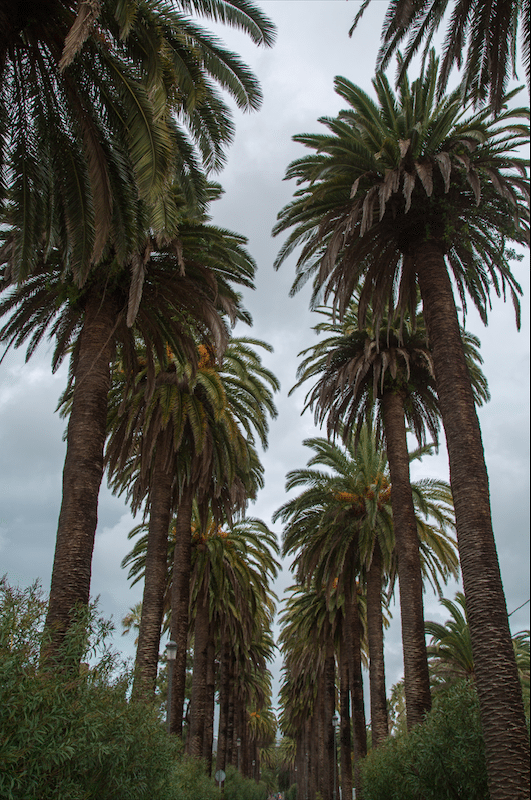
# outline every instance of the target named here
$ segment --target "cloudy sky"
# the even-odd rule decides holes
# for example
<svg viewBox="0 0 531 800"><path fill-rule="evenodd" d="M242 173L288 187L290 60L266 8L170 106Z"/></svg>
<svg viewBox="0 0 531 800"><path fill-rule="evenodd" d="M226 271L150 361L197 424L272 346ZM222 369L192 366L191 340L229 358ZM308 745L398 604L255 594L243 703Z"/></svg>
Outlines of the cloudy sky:
<svg viewBox="0 0 531 800"><path fill-rule="evenodd" d="M294 298L287 296L294 276L294 258L275 274L272 265L282 240L270 236L278 211L290 200L294 187L283 179L287 165L304 150L290 139L294 134L319 130L318 117L337 113L343 105L333 91L333 77L341 74L370 92L382 20L387 2L375 0L351 40L347 33L359 6L358 0L260 0L260 5L278 27L277 44L270 50L257 49L240 33L217 29L220 36L253 68L262 85L264 102L259 114L235 114L236 136L220 179L226 193L213 210L213 222L248 236L250 250L258 265L255 291L244 297L255 323L251 331L238 327L237 335L251 334L272 344L275 352L263 359L283 385L277 400L279 418L271 424L269 448L264 456L266 486L249 512L270 524L272 514L286 499L284 488L286 472L305 465L310 453L301 442L316 433L311 415L301 416L305 389L287 396L295 381L299 352L315 341L311 327L317 322L308 309L308 293L302 292ZM0 367L0 571L14 584L27 585L39 577L45 590L49 588L61 491L64 422L53 412L66 380L66 365L53 376L50 369L51 351L45 346L25 365L23 351L9 352ZM487 329L471 312L465 326L479 336L492 398L480 415L490 481L495 532L509 612L529 599L529 283L526 257L514 270L524 289L522 331L516 332L512 307L495 300ZM99 595L102 612L117 623L116 644L128 657L133 655L132 637L120 637L120 619L141 597L139 586L130 589L120 562L131 547L126 535L136 523L124 503L102 487L92 577L92 595ZM395 607L393 623L386 637L387 679L389 687L402 676L399 613ZM444 451L413 466L413 478L431 476L448 479L447 458ZM510 617L513 632L529 627L529 603ZM426 618L445 621L436 597L426 593ZM286 564L275 588L279 597L293 581ZM459 585L450 585L444 594L452 599ZM273 669L278 677L279 659Z"/></svg>

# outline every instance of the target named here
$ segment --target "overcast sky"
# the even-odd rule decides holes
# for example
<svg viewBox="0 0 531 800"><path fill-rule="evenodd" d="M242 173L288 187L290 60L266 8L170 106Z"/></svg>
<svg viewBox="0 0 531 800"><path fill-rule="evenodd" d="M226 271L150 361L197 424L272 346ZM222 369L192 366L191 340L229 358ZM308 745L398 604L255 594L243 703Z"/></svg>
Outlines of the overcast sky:
<svg viewBox="0 0 531 800"><path fill-rule="evenodd" d="M343 105L333 90L333 77L341 74L370 92L380 31L387 2L378 0L371 5L351 40L347 33L359 6L358 0L261 0L260 5L278 27L277 43L271 50L256 49L243 35L218 28L219 35L253 68L262 85L264 102L260 113L235 114L236 137L220 180L226 193L213 210L214 222L249 237L249 249L258 264L255 292L244 295L255 324L251 330L238 326L236 335L251 335L273 344L274 352L263 359L283 385L277 400L279 418L271 424L269 448L263 457L266 486L248 512L270 524L273 512L286 500L285 477L288 471L305 465L311 452L301 442L316 433L311 415L300 416L305 394L304 387L288 399L287 394L294 384L299 352L315 341L311 327L317 321L308 310L308 291L289 299L288 293L294 276L294 258L286 262L277 274L271 267L283 239L270 236L278 212L291 198L295 186L282 180L288 164L305 150L290 140L297 133L319 131L319 116L336 114ZM65 444L62 439L65 423L53 412L66 380L66 365L53 376L50 370L51 351L43 346L27 365L22 350L9 353L0 367L0 571L14 584L27 585L39 577L46 592L49 588L60 499ZM516 332L512 307L495 299L487 329L471 311L465 327L479 336L492 400L479 411L490 481L495 533L509 612L529 599L529 342L528 255L514 270L524 289L522 332ZM133 656L133 637L120 637L120 619L141 597L141 588L130 589L120 562L131 547L126 535L136 523L121 499L114 498L104 485L100 496L99 519L93 563L92 594L99 595L102 612L117 623L116 644L127 656ZM386 666L388 687L402 676L399 612L395 607L393 623L386 636ZM430 476L448 479L447 459L444 450L413 467L413 479ZM425 618L444 621L447 616L429 591L425 599ZM513 632L529 627L529 603L510 617ZM286 566L275 587L279 595L294 581ZM452 599L459 586L453 583L444 593ZM278 678L279 658L272 669Z"/></svg>

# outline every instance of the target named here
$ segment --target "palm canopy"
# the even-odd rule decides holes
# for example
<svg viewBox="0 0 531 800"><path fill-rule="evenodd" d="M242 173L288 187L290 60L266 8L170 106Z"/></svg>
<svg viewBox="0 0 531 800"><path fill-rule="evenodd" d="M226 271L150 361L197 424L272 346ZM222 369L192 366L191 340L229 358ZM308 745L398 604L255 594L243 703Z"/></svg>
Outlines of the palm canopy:
<svg viewBox="0 0 531 800"><path fill-rule="evenodd" d="M475 679L474 663L470 633L468 625L465 595L461 592L457 592L453 601L442 597L440 603L451 616L443 624L433 621L426 621L425 625L426 633L431 637L428 647L428 655L430 659L430 671L437 681L446 684L464 677ZM523 689L529 696L529 631L520 631L512 637L519 674Z"/></svg>
<svg viewBox="0 0 531 800"><path fill-rule="evenodd" d="M257 628L268 628L272 622L276 597L270 587L280 566L274 556L279 552L276 537L260 519L249 517L243 517L232 525L220 524L212 513L203 518L195 503L190 534L193 542L190 602L194 605L201 587L208 586L210 613L218 626L225 625L234 643L239 642L240 647L250 643L257 634ZM122 568L129 568L128 577L131 586L144 580L147 548L147 524L143 523L134 527L128 534L128 540L134 540L134 546L121 562ZM173 517L170 522L167 550L167 581L164 606L165 614L164 628L169 628L170 602L175 543L176 521Z"/></svg>
<svg viewBox="0 0 531 800"><path fill-rule="evenodd" d="M335 90L349 105L334 118L320 118L327 133L297 135L293 139L315 152L291 163L285 176L302 186L295 193L295 199L280 212L274 235L292 229L277 257L276 268L301 244L292 294L313 276L314 280L313 306L333 296L334 308L344 315L354 292L363 278L359 299L359 319L362 326L371 303L376 326L387 312L392 317L396 304L401 309L417 307L415 248L424 240L432 242L440 249L453 275L464 312L468 294L486 321L492 289L499 295L509 293L518 311L521 290L510 269L508 242L528 243L529 234L528 188L526 178L527 160L514 154L529 139L528 108L506 108L494 123L486 110L470 116L460 88L436 101L438 62L432 50L426 70L412 85L404 75L396 96L383 72L373 79L377 102L344 77L335 78Z"/></svg>
<svg viewBox="0 0 531 800"><path fill-rule="evenodd" d="M0 332L0 340L16 348L28 341L27 361L46 335L56 342L51 364L54 372L68 354L73 353L71 380L74 376L77 349L84 324L87 304L92 295L103 291L117 300L117 315L112 336L119 346L126 377L138 372L136 349L143 341L147 372L152 381L156 361L164 362L168 343L183 361L197 359L197 341L216 342L221 353L229 337L225 316L250 320L232 283L252 286L255 264L245 248L246 239L236 234L207 224L182 221L179 237L161 245L150 237L147 241L137 287L131 285L131 274L114 260L106 273L94 270L89 281L80 289L65 270L59 252L51 253L47 263L43 263L25 283L15 287L5 275L10 266L3 265L0 287L5 292L0 305L0 317L10 315Z"/></svg>
<svg viewBox="0 0 531 800"><path fill-rule="evenodd" d="M190 19L189 13L194 11L245 29L257 43L271 45L275 29L258 8L246 0L187 2L174 6L160 0L156 2L103 0L92 4L61 0L0 4L3 35L0 50L0 158L1 172L0 197L5 221L10 226L9 257L14 280L24 279L34 268L44 239L46 252L52 247L62 247L64 258L81 284L86 279L91 265L99 261L109 243L123 261L137 245L137 197L150 202L159 197L175 173L190 195L202 194L202 168L219 168L234 131L230 113L217 88L229 93L241 108L257 108L262 98L256 79L239 58Z"/></svg>
<svg viewBox="0 0 531 800"><path fill-rule="evenodd" d="M106 448L111 484L119 491L126 489L135 509L139 508L150 487L154 451L160 444L163 433L168 462L175 477L175 507L184 482L192 481L199 499L212 503L215 498L220 502L220 510L230 517L233 510L243 509L262 484L263 469L255 449L255 436L267 447L268 416L277 416L272 394L280 388L277 379L262 363L257 347L271 350L264 341L234 336L218 361L211 346L199 345L193 364L183 360L168 347L163 360L151 382L147 380L148 367L138 374L132 393L128 394L126 377L118 368L109 417L110 437Z"/></svg>
<svg viewBox="0 0 531 800"><path fill-rule="evenodd" d="M471 96L478 102L488 101L492 110L499 114L510 75L516 78L518 35L521 31L521 52L529 87L531 82L530 67L530 31L529 27L530 7L529 0L506 0L502 2L488 3L475 0L456 0L448 20L443 48L443 61L439 84L439 91L445 90L452 67L464 65L463 81L466 94ZM445 18L450 0L390 0L382 28L382 43L377 60L377 69L385 69L401 42L408 37L403 61L399 68L399 79L423 43L425 56L436 33ZM351 36L370 1L364 0L350 30ZM467 46L466 58L463 52Z"/></svg>
<svg viewBox="0 0 531 800"><path fill-rule="evenodd" d="M318 436L303 442L315 452L306 468L294 470L287 475L286 490L306 486L299 495L288 501L275 512L274 519L280 518L285 526L283 536L283 554L296 554L294 565L300 580L313 578L330 586L338 576L343 586L370 566L376 539L380 544L391 589L397 565L393 563L394 539L390 501L391 493L385 451L378 447L373 433L366 425L362 428L357 446L352 434L343 447ZM423 575L440 594L440 581L457 576L457 558L454 541L449 534L453 527L452 503L450 489L445 482L425 479L412 484ZM352 563L353 542L357 558Z"/></svg>
<svg viewBox="0 0 531 800"><path fill-rule="evenodd" d="M300 353L303 358L297 370L298 381L290 393L306 381L316 379L313 388L308 391L305 400L305 408L313 409L316 424L322 425L326 418L328 436L342 430L344 438L355 430L358 437L363 423L375 416L377 433L382 427L380 402L384 392L399 389L404 392L404 411L408 425L415 434L419 445L425 445L428 432L435 445L438 440L439 412L433 365L422 314L406 315L399 328L383 320L382 330L376 331L370 310L367 314L363 330L359 330L357 298L353 298L341 322L337 321L331 309L322 306L316 310L324 319L313 328L317 334L326 333L330 335ZM486 378L481 370L482 359L479 353L479 339L470 333L462 330L462 338L477 405L490 399Z"/></svg>

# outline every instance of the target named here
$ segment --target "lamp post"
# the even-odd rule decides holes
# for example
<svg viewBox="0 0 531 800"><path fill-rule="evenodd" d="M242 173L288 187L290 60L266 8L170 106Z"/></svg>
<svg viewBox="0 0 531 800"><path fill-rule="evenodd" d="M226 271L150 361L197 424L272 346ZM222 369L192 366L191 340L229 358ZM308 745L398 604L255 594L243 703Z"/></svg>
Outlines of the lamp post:
<svg viewBox="0 0 531 800"><path fill-rule="evenodd" d="M172 683L173 664L176 658L177 650L177 643L171 640L166 645L166 653L168 665L168 683L167 706L166 722L167 728L167 732L170 733L171 713Z"/></svg>
<svg viewBox="0 0 531 800"><path fill-rule="evenodd" d="M241 739L239 736L236 741L237 751L237 767L239 773L240 771L240 757Z"/></svg>
<svg viewBox="0 0 531 800"><path fill-rule="evenodd" d="M337 750L336 731L339 724L339 718L336 711L332 719L332 723L334 734L334 749L333 772L333 786L334 784L333 793L333 800L337 800Z"/></svg>

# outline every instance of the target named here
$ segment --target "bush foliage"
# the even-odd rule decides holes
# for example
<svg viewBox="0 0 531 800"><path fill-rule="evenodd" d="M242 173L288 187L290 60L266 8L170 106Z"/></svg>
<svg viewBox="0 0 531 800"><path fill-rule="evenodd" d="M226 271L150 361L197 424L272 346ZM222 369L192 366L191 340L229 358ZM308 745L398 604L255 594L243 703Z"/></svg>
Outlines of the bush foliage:
<svg viewBox="0 0 531 800"><path fill-rule="evenodd" d="M266 785L261 781L258 783L251 779L245 777L231 765L227 765L226 770L226 780L224 786L224 800L267 800L268 792Z"/></svg>
<svg viewBox="0 0 531 800"><path fill-rule="evenodd" d="M470 681L464 680L435 695L433 707L424 723L405 734L390 738L376 750L370 752L362 766L365 800L371 800L483 800L489 799L483 740L479 715L479 705L475 688Z"/></svg>
<svg viewBox="0 0 531 800"><path fill-rule="evenodd" d="M112 626L100 618L94 606L79 615L64 645L66 664L69 655L83 653L83 668L74 672L40 668L39 663L46 603L37 584L25 590L10 588L4 580L0 583L0 750L0 796L5 800L57 800L64 797L73 800L208 800L218 797L213 782L198 772L197 765L183 760L179 742L168 736L155 709L140 703L128 702L131 674L107 645Z"/></svg>

